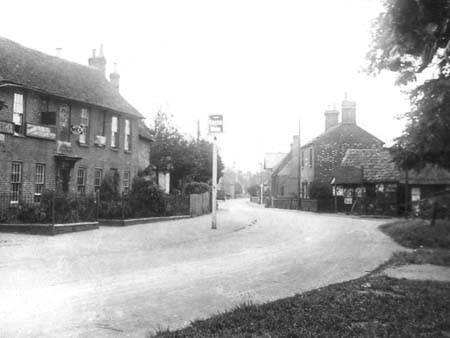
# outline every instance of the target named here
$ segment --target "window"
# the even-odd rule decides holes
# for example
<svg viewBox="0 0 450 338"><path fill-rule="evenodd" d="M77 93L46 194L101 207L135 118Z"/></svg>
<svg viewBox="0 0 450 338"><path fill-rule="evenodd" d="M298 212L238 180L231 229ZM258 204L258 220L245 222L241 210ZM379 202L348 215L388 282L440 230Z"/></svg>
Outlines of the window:
<svg viewBox="0 0 450 338"><path fill-rule="evenodd" d="M313 150L311 147L309 150L309 166L312 167L313 165Z"/></svg>
<svg viewBox="0 0 450 338"><path fill-rule="evenodd" d="M81 108L80 119L80 127L82 127L82 131L80 135L79 136L79 140L80 144L87 144L88 137L89 133L89 110L85 108Z"/></svg>
<svg viewBox="0 0 450 338"><path fill-rule="evenodd" d="M45 97L41 99L40 104L41 120L41 124L50 125L56 125L56 113L54 110L53 112L49 111L49 100Z"/></svg>
<svg viewBox="0 0 450 338"><path fill-rule="evenodd" d="M100 188L102 181L103 170L99 168L95 168L94 175L94 185L95 191L98 191Z"/></svg>
<svg viewBox="0 0 450 338"><path fill-rule="evenodd" d="M79 168L77 174L77 191L81 193L85 193L86 179L86 168Z"/></svg>
<svg viewBox="0 0 450 338"><path fill-rule="evenodd" d="M45 179L45 164L36 164L35 181L35 188L34 201L36 202L40 202L42 193L44 187Z"/></svg>
<svg viewBox="0 0 450 338"><path fill-rule="evenodd" d="M125 171L124 173L123 180L123 192L127 194L129 192L130 178L130 173L129 171Z"/></svg>
<svg viewBox="0 0 450 338"><path fill-rule="evenodd" d="M131 150L131 129L130 120L126 119L125 122L125 134L124 145L124 149L128 151Z"/></svg>
<svg viewBox="0 0 450 338"><path fill-rule="evenodd" d="M23 94L18 93L14 93L13 112L13 117L14 129L15 133L19 134L23 134L24 132L23 119L24 111L24 107Z"/></svg>
<svg viewBox="0 0 450 338"><path fill-rule="evenodd" d="M304 163L305 157L304 151L302 151L301 158L301 167L303 168L304 167Z"/></svg>
<svg viewBox="0 0 450 338"><path fill-rule="evenodd" d="M116 148L118 147L118 135L119 137L118 130L118 118L117 116L113 116L112 118L111 125L111 147Z"/></svg>
<svg viewBox="0 0 450 338"><path fill-rule="evenodd" d="M15 204L19 202L20 195L21 191L22 175L22 163L20 162L12 162L11 173L11 203Z"/></svg>

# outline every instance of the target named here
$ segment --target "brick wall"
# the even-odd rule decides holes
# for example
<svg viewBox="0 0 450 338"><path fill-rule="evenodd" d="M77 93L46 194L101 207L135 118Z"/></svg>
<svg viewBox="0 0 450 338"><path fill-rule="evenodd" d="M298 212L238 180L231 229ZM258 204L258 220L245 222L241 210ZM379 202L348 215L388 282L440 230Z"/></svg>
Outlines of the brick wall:
<svg viewBox="0 0 450 338"><path fill-rule="evenodd" d="M76 191L76 174L78 168L83 167L87 169L86 191L90 192L94 190L94 168L103 168L103 176L110 168L117 168L122 180L124 171L129 171L132 177L137 173L139 153L137 120L132 117L126 117L113 112L67 100L67 101L48 96L49 110L57 112L60 105L67 104L70 109L70 125L79 124L81 108L88 108L90 112L90 119L86 145L79 144L79 135L70 134L71 151L67 155L82 157L71 171L71 177L69 187L70 191ZM33 193L35 188L35 179L36 163L44 163L46 166L45 189L53 189L55 185L55 161L54 157L57 147L57 141L33 137L0 134L0 192L10 192L11 166L11 161L22 161L23 168L22 191L26 193ZM41 125L41 100L44 96L31 91L24 91L25 109L24 122ZM12 121L13 101L14 90L10 88L0 88L0 100L4 101L9 106L0 111L0 120L7 121ZM117 149L111 149L111 117L114 115L119 117L119 145ZM131 151L124 151L124 145L125 137L124 133L125 125L125 119L129 119L131 123ZM102 148L94 144L95 136L103 134L103 130L106 137L106 145ZM59 126L59 117L56 113L56 126Z"/></svg>

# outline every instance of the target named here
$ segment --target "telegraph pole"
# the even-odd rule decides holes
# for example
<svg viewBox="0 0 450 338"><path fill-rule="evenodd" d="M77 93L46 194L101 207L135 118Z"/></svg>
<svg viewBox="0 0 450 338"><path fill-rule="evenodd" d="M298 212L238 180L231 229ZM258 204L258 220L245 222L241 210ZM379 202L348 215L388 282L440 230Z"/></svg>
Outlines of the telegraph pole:
<svg viewBox="0 0 450 338"><path fill-rule="evenodd" d="M298 194L298 200L297 209L300 210L301 206L301 148L301 143L300 138L301 132L300 134L301 128L301 121L299 118L298 133L298 154L297 152L298 160L298 184L297 188Z"/></svg>

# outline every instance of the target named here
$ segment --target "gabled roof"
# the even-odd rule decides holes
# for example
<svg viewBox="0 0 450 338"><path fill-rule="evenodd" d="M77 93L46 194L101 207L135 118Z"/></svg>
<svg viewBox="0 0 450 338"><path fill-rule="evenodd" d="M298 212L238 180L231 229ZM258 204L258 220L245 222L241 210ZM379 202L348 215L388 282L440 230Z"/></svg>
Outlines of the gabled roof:
<svg viewBox="0 0 450 338"><path fill-rule="evenodd" d="M264 157L264 169L274 169L286 155L286 153L276 152L278 153L266 153Z"/></svg>
<svg viewBox="0 0 450 338"><path fill-rule="evenodd" d="M309 146L312 144L323 143L331 141L337 143L341 143L344 139L348 142L353 139L358 142L362 139L373 140L381 146L385 143L379 139L365 130L355 124L345 124L341 123L329 129L303 145L300 147L303 148Z"/></svg>
<svg viewBox="0 0 450 338"><path fill-rule="evenodd" d="M405 172L396 166L388 149L348 149L342 162L341 167L335 170L335 184L360 184L362 179L366 182L398 182L405 183ZM443 169L428 164L425 168L417 172L413 170L408 171L408 182L411 184L430 184L441 185L450 184L450 173Z"/></svg>
<svg viewBox="0 0 450 338"><path fill-rule="evenodd" d="M292 157L292 151L291 151L284 156L284 157L273 170L271 176L274 176L279 175L288 164Z"/></svg>
<svg viewBox="0 0 450 338"><path fill-rule="evenodd" d="M43 53L23 46L6 38L0 37L0 83L9 83L64 98L89 104L127 114L139 118L144 118L134 107L129 104L109 82L101 72L91 67L82 65Z"/></svg>

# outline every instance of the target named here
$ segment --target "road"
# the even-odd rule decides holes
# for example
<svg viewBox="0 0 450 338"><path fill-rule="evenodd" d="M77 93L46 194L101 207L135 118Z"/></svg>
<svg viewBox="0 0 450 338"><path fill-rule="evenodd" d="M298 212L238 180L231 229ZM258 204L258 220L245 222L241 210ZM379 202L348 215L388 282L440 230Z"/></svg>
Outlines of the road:
<svg viewBox="0 0 450 338"><path fill-rule="evenodd" d="M218 230L210 230L210 215L184 220L139 225L120 228L102 227L98 230L48 237L11 234L0 234L0 337L59 337L105 337L145 337L146 333L161 329L182 327L195 319L210 316L246 301L258 303L292 295L329 284L356 278L375 268L400 247L376 229L380 221L284 210L266 209L243 200L222 202L218 215Z"/></svg>

